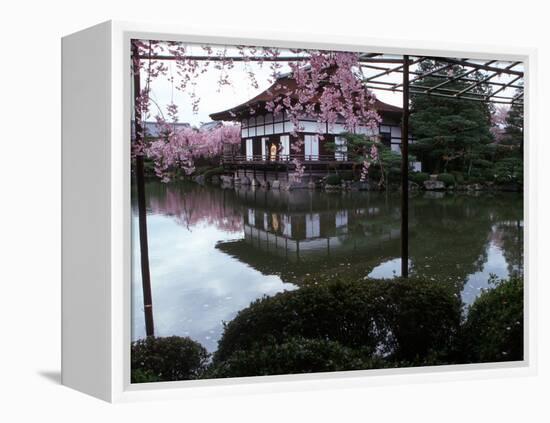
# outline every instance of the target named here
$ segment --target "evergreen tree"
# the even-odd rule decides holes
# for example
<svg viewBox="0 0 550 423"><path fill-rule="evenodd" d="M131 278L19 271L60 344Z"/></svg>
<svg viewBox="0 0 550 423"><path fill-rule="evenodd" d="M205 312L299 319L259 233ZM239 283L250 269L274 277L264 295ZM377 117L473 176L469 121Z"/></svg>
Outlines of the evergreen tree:
<svg viewBox="0 0 550 423"><path fill-rule="evenodd" d="M515 150L521 157L523 154L523 139L524 141L523 130L524 120L523 105L517 103L513 103L507 115L506 124L502 144L505 146L509 146L511 150Z"/></svg>
<svg viewBox="0 0 550 423"><path fill-rule="evenodd" d="M463 99L411 93L411 115L410 119L411 131L417 141L409 147L423 162L424 170L430 172L445 172L453 170L463 172L469 175L473 167L486 165L484 158L491 152L490 144L493 139L491 132L490 111L488 104L482 102ZM439 84L445 80L432 75L417 81L410 86L413 92L415 84L419 87L431 87ZM428 72L444 65L444 63L433 61L423 61L420 66L420 72ZM440 88L444 89L461 90L468 86L465 82L454 80ZM457 65L445 70L451 75L462 75L467 71L461 66ZM486 93L487 87L481 84L468 93ZM481 72L468 73L468 78L480 80L484 76Z"/></svg>

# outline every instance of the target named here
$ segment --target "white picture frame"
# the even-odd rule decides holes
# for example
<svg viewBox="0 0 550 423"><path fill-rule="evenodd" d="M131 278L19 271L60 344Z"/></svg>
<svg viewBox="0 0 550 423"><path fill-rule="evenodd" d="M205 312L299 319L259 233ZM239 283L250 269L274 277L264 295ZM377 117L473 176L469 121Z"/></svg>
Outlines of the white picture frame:
<svg viewBox="0 0 550 423"><path fill-rule="evenodd" d="M536 374L536 261L533 253L535 244L536 206L533 194L536 189L535 166L536 142L531 131L536 114L532 107L536 93L536 51L525 48L453 44L407 40L339 37L327 34L305 34L212 30L173 25L160 25L109 21L64 37L62 41L62 283L62 384L110 402L162 399L200 396L322 389L326 388L433 382L452 379L463 380L492 377L510 377ZM132 38L171 40L204 43L217 43L309 48L352 51L381 51L385 53L460 57L522 61L525 65L525 156L526 164L524 205L525 227L525 359L520 362L395 369L172 382L149 383L134 385L130 383L130 284L131 254L130 207L130 135L131 105L130 42Z"/></svg>

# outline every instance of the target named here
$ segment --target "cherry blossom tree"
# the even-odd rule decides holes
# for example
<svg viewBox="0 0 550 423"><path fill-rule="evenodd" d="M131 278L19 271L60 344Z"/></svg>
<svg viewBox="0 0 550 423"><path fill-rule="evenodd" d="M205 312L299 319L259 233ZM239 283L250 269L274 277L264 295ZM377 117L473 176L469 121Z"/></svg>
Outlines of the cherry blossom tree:
<svg viewBox="0 0 550 423"><path fill-rule="evenodd" d="M161 120L157 125L161 126L158 131L161 135L158 139L152 142L144 148L144 152L147 157L153 160L156 175L164 182L171 181L171 169L182 168L186 174L190 175L195 169L194 160L198 158L210 158L220 155L225 144L239 144L241 131L239 125L222 125L211 130L199 130L192 128L177 129L176 126Z"/></svg>
<svg viewBox="0 0 550 423"><path fill-rule="evenodd" d="M500 143L504 137L507 120L509 112L509 108L504 106L496 106L491 115L491 126L490 130L494 137L496 142Z"/></svg>
<svg viewBox="0 0 550 423"><path fill-rule="evenodd" d="M352 133L361 127L374 133L381 119L374 109L375 95L363 86L359 53L293 49L284 51L270 47L194 45L172 42L134 40L133 71L144 75L144 85L136 99L136 117L145 121L151 118L156 107L155 118L163 136L147 145L147 134L136 134L133 149L133 154L144 155L154 160L156 173L164 182L169 180L169 169L181 167L188 175L194 170L194 159L198 157L209 157L220 153L224 143L236 143L240 141L240 132L237 125L225 125L210 131L199 131L191 129L176 130L178 106L172 103L166 106L167 117L163 116L161 109L153 100L151 90L152 81L163 76L171 83L173 88L189 95L191 109L197 113L200 103L200 98L197 92L197 77L211 69L218 72L217 85L221 87L232 84L231 73L236 61L243 62L251 87L257 89L259 85L254 70L254 66L262 68L267 62L271 72L269 80L276 95L266 105L267 111L277 114L284 110L293 125L293 135L297 138L291 146L294 170L291 177L299 182L304 174L304 166L299 157L305 141L297 137L301 129L300 120L304 118L313 119L317 122L319 139L322 139L327 125L331 127L342 120L346 130ZM296 83L293 87L285 86L278 78L283 67L282 63L286 63ZM363 173L367 175L369 163L376 159L377 149L376 145L365 154ZM174 77L165 64L165 60L171 60L175 63L176 73ZM255 109L250 109L251 114L257 113ZM136 128L145 126L136 124Z"/></svg>

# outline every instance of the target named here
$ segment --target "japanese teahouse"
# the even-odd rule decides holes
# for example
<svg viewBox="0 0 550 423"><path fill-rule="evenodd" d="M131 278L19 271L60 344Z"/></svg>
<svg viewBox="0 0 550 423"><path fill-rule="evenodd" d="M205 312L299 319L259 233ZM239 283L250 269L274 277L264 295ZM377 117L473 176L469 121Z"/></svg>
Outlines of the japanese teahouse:
<svg viewBox="0 0 550 423"><path fill-rule="evenodd" d="M290 92L292 97L296 95L297 83L290 73L281 76L266 90L246 102L227 110L211 114L211 118L216 121L235 121L241 124L241 144L235 148L225 150L223 157L224 168L235 170L235 177L250 177L261 182L279 179L281 170L287 174L292 168L292 159L296 157L303 161L308 175L316 177L324 176L329 168L349 169L356 163L348 159L346 140L341 134L347 132L342 117L333 124L323 123L321 128L315 118L300 117L296 128L284 106L280 113L275 114L268 111L265 105L282 94ZM376 131L358 124L353 133L375 136L388 147L397 152L401 152L401 123L402 109L376 99L373 107L382 119ZM299 152L290 146L302 140ZM416 168L421 163L415 163Z"/></svg>

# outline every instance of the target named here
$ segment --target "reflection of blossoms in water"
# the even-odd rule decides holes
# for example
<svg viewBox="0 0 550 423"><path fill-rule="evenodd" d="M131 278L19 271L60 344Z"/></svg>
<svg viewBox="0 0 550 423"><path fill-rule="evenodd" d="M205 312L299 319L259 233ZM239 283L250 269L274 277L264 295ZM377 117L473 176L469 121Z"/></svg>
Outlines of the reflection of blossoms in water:
<svg viewBox="0 0 550 423"><path fill-rule="evenodd" d="M242 232L243 228L242 213L240 209L233 203L224 201L223 196L224 192L220 190L194 189L183 192L176 187L167 187L164 194L150 198L149 205L150 210L155 214L161 214L171 216L180 224L188 228L200 225L214 226L218 229L233 233Z"/></svg>

